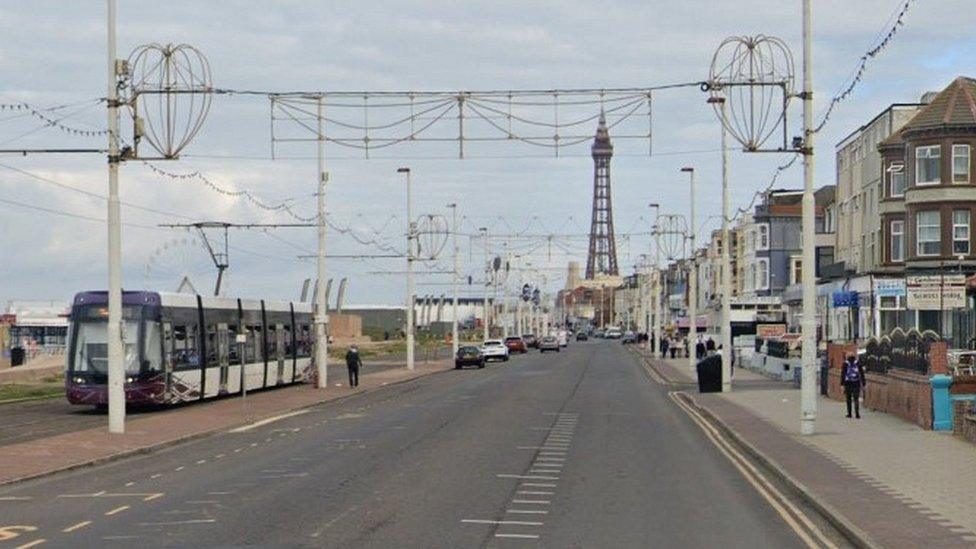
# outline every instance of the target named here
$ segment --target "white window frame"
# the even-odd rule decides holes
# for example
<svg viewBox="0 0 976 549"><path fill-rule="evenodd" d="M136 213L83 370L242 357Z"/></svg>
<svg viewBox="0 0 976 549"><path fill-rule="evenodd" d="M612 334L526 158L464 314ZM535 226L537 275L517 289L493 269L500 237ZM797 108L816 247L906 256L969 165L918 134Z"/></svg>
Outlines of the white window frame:
<svg viewBox="0 0 976 549"><path fill-rule="evenodd" d="M801 283L802 279L802 256L791 256L789 265L790 271L789 275L790 279L790 284L792 285ZM796 277L796 273L798 266L801 271L801 277Z"/></svg>
<svg viewBox="0 0 976 549"><path fill-rule="evenodd" d="M920 257L929 257L941 255L941 212L938 210L928 210L916 212L916 255ZM938 236L935 240L922 240L921 235L921 231L923 227L921 223L921 216L924 214L935 214L937 220L934 225L931 223L923 226L929 228L936 227ZM934 242L938 244L938 251L931 253L923 253L923 244Z"/></svg>
<svg viewBox="0 0 976 549"><path fill-rule="evenodd" d="M953 144L951 149L952 157L952 163L951 167L952 173L952 183L957 184L963 184L970 183L970 172L971 154L970 145L966 144ZM965 158L965 171L957 171L956 162L957 158ZM962 177L957 178L958 175Z"/></svg>
<svg viewBox="0 0 976 549"><path fill-rule="evenodd" d="M915 148L915 186L937 185L941 183L941 145L931 145L919 146ZM920 170L920 159L932 160L936 160L936 179L932 180L921 180L919 176ZM934 151L934 155L930 154Z"/></svg>
<svg viewBox="0 0 976 549"><path fill-rule="evenodd" d="M903 197L907 186L907 180L903 162L892 162L888 168L889 180L888 195L891 197ZM896 176L901 180L900 192L896 193L895 190L895 180Z"/></svg>
<svg viewBox="0 0 976 549"><path fill-rule="evenodd" d="M770 285L769 258L756 258L755 285L755 290L769 290Z"/></svg>
<svg viewBox="0 0 976 549"><path fill-rule="evenodd" d="M889 227L889 258L891 263L900 263L904 262L905 250L904 220L891 220ZM898 238L898 247L895 241L896 237ZM898 228L896 231L896 225Z"/></svg>
<svg viewBox="0 0 976 549"><path fill-rule="evenodd" d="M766 251L770 249L770 232L768 223L757 224L755 248L758 251Z"/></svg>
<svg viewBox="0 0 976 549"><path fill-rule="evenodd" d="M969 255L971 250L970 240L971 214L969 210L953 210L952 215L952 256L963 255ZM966 215L965 223L957 222L956 213L962 213ZM957 229L965 229L965 238L957 238ZM965 243L965 250L957 250L956 243Z"/></svg>

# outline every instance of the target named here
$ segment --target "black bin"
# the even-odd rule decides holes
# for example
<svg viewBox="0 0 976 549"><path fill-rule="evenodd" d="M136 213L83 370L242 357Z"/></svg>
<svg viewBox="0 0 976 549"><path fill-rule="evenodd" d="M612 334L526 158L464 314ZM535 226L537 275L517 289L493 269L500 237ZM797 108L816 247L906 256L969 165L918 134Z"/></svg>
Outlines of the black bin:
<svg viewBox="0 0 976 549"><path fill-rule="evenodd" d="M10 351L10 358L11 366L14 367L23 365L25 360L25 349L22 347L12 347Z"/></svg>
<svg viewBox="0 0 976 549"><path fill-rule="evenodd" d="M721 355L717 354L713 354L698 362L696 366L699 390L700 393L721 392L722 388Z"/></svg>

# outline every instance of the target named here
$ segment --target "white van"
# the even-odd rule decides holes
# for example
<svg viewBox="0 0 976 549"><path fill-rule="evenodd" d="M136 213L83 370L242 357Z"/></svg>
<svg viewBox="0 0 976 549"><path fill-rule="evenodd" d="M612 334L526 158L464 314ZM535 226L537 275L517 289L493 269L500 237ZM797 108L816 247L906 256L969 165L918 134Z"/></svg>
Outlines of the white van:
<svg viewBox="0 0 976 549"><path fill-rule="evenodd" d="M563 329L557 331L556 336L560 347L567 347L568 343L568 331Z"/></svg>

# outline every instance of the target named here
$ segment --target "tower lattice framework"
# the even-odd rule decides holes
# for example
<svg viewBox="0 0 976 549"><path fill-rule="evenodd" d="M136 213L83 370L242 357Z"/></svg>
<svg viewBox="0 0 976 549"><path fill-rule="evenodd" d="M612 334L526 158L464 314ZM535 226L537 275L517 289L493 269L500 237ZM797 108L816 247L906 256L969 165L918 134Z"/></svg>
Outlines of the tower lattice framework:
<svg viewBox="0 0 976 549"><path fill-rule="evenodd" d="M618 275L618 268L613 223L611 192L610 163L613 154L613 150L604 114L601 112L597 129L591 151L594 162L594 184L591 227L586 272L586 278L593 279L597 274Z"/></svg>

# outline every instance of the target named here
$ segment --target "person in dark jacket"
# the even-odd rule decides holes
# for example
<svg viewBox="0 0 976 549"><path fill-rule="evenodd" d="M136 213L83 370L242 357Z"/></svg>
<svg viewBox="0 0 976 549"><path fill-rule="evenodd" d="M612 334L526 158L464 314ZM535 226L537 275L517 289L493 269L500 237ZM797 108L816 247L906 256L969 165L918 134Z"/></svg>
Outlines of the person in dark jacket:
<svg viewBox="0 0 976 549"><path fill-rule="evenodd" d="M357 387L359 379L359 370L362 365L362 361L356 345L352 345L347 352L345 356L349 377L349 382L351 387Z"/></svg>
<svg viewBox="0 0 976 549"><path fill-rule="evenodd" d="M855 417L860 419L859 403L859 399L861 391L865 384L865 377L863 367L856 358L854 354L848 354L843 365L841 373L841 381L844 388L847 411L846 418L851 418L852 406L852 401Z"/></svg>
<svg viewBox="0 0 976 549"><path fill-rule="evenodd" d="M668 353L669 347L669 339L666 337L662 337L660 340L659 347L661 351L661 358L666 358Z"/></svg>
<svg viewBox="0 0 976 549"><path fill-rule="evenodd" d="M700 335L695 346L696 359L700 360L705 357L706 353L706 344L702 339Z"/></svg>
<svg viewBox="0 0 976 549"><path fill-rule="evenodd" d="M715 341L711 338L713 337L708 337L708 338L705 343L706 352L710 354L716 350L716 346Z"/></svg>

